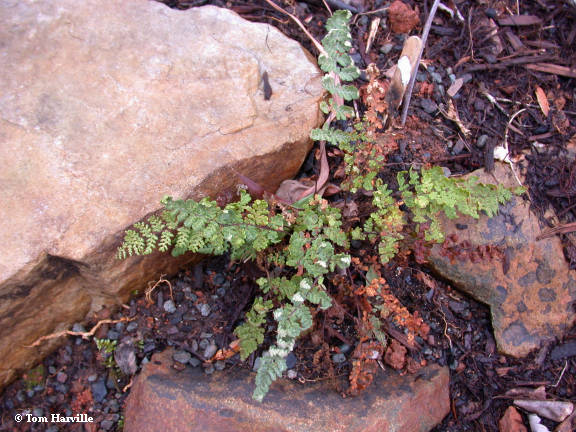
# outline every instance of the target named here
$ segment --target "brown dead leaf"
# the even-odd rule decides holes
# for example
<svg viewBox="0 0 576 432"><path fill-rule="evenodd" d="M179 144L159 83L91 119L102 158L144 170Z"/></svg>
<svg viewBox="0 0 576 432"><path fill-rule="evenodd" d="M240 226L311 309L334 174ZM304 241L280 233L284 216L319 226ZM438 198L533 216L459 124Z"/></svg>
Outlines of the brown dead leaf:
<svg viewBox="0 0 576 432"><path fill-rule="evenodd" d="M499 421L499 432L527 432L527 429L523 423L522 417L518 411L512 406L509 406L502 417Z"/></svg>
<svg viewBox="0 0 576 432"><path fill-rule="evenodd" d="M454 122L465 137L467 137L470 135L470 131L463 123L460 119L457 111L452 100L450 98L447 102L447 110L439 109L440 112L445 118Z"/></svg>
<svg viewBox="0 0 576 432"><path fill-rule="evenodd" d="M222 349L218 350L212 358L208 360L208 362L219 361L223 361L228 359L232 357L240 351L240 340L233 340L229 345L228 349Z"/></svg>
<svg viewBox="0 0 576 432"><path fill-rule="evenodd" d="M320 172L317 180L315 184L307 189L301 192L300 196L294 201L290 202L291 203L298 201L310 195L315 194L323 194L319 191L323 191L329 178L330 173L329 168L326 151L326 146L324 141L321 141L319 150L320 156Z"/></svg>
<svg viewBox="0 0 576 432"><path fill-rule="evenodd" d="M358 206L356 202L355 201L351 201L345 204L342 214L345 218L350 218L357 217L358 215Z"/></svg>
<svg viewBox="0 0 576 432"><path fill-rule="evenodd" d="M408 33L416 27L420 23L418 13L410 8L410 7L399 0L395 0L390 6L388 10L389 23L391 30L395 33Z"/></svg>
<svg viewBox="0 0 576 432"><path fill-rule="evenodd" d="M137 368L135 349L134 345L132 340L128 339L123 341L115 348L114 355L114 359L117 365L120 369L125 375L132 375L136 372Z"/></svg>
<svg viewBox="0 0 576 432"><path fill-rule="evenodd" d="M311 185L297 180L284 180L280 185L275 194L275 196L288 203L293 203L298 201L303 192L307 191Z"/></svg>
<svg viewBox="0 0 576 432"><path fill-rule="evenodd" d="M548 100L544 91L541 87L537 86L535 92L538 103L545 117L548 117L550 110L550 108Z"/></svg>

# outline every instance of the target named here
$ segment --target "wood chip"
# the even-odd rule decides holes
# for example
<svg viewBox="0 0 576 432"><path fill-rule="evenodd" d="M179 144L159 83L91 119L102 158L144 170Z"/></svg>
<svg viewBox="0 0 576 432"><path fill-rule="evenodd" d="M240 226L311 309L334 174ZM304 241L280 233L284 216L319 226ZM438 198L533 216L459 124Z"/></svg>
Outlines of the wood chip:
<svg viewBox="0 0 576 432"><path fill-rule="evenodd" d="M512 30L508 29L504 31L504 34L514 50L515 51L522 51L526 50L526 46L524 45L520 39Z"/></svg>
<svg viewBox="0 0 576 432"><path fill-rule="evenodd" d="M525 67L532 70L559 75L571 78L576 78L576 69L572 69L568 67L552 64L538 63L533 64L527 64Z"/></svg>
<svg viewBox="0 0 576 432"><path fill-rule="evenodd" d="M544 91L541 87L537 86L535 92L537 100L541 110L545 117L548 117L550 109L549 103L546 95Z"/></svg>
<svg viewBox="0 0 576 432"><path fill-rule="evenodd" d="M498 20L498 23L502 26L524 26L537 25L542 24L542 20L539 17L531 15L511 15L513 16L506 17Z"/></svg>
<svg viewBox="0 0 576 432"><path fill-rule="evenodd" d="M462 78L457 78L451 85L447 91L447 93L450 97L454 97L458 92L461 88L464 82Z"/></svg>

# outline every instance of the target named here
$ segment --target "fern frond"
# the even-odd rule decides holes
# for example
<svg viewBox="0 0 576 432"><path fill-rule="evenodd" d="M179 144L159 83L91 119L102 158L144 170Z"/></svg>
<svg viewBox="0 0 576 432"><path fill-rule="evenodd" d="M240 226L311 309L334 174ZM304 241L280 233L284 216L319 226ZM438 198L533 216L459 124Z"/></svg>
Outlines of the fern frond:
<svg viewBox="0 0 576 432"><path fill-rule="evenodd" d="M267 314L273 306L272 301L263 301L262 297L257 297L254 301L251 309L246 315L245 322L234 330L240 341L240 355L242 360L244 360L257 349L264 339L265 330L263 326L266 322L266 316Z"/></svg>
<svg viewBox="0 0 576 432"><path fill-rule="evenodd" d="M255 388L253 394L253 398L257 401L262 402L266 394L267 394L272 383L282 376L283 372L287 369L286 361L285 357L277 356L263 356L255 378Z"/></svg>

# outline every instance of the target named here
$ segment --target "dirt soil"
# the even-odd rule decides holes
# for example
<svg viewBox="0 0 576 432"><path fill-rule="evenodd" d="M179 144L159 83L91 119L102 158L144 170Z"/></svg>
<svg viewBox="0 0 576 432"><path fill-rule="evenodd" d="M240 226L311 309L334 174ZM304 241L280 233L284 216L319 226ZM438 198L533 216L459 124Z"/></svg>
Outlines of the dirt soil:
<svg viewBox="0 0 576 432"><path fill-rule="evenodd" d="M520 14L529 16L512 23L510 16L518 14L518 2L492 0L454 1L450 12L441 9L435 16L415 88L405 128L400 128L398 119L391 120L379 138L388 145L383 179L392 179L397 171L429 164L445 166L452 174L464 174L481 167L492 168L494 147L506 145L528 189L529 200L546 227L561 227L554 235L561 235L567 261L576 269L576 197L576 9L569 0L541 0L520 3ZM16 424L8 414L24 410L38 416L54 413L86 412L95 417L95 425L84 430L122 430L122 406L129 391L131 373L147 361L153 353L173 345L180 353L173 366L179 369L191 365L204 368L206 373L254 365L254 356L242 364L231 342L237 338L232 333L254 295L254 281L263 272L252 263L237 264L222 257L209 259L159 283L146 287L119 311L104 310L85 327L109 317L119 322L100 327L95 338L109 341L112 347L97 346L91 338L69 337L65 345L4 391L0 403L0 430L52 430L44 424ZM407 342L403 333L391 326L387 332L408 350L408 365L403 372L431 362L451 368L451 411L435 431L499 431L498 422L512 402L509 391L528 393L541 387L551 400L576 402L576 328L561 339L520 360L497 353L488 309L430 274L429 270L407 254L381 269L393 293L410 312L421 316L430 329L426 337L417 336L415 345ZM343 393L351 367L349 357L357 340L352 320L344 313L340 316L327 316L322 339L314 332L300 342L288 363L295 379L304 382L330 378L336 391ZM379 0L349 0L342 4L355 10L352 29L355 63L364 70L373 62L383 74L397 62L406 34L395 33L387 14L391 2ZM165 0L168 6L181 9L210 4L232 9L248 20L270 23L317 55L309 40L293 22L264 2ZM282 6L298 17L319 40L330 8L340 1L282 2ZM405 1L420 19L410 33L420 35L432 1ZM312 152L299 175L313 179L318 173L317 151ZM336 174L342 155L329 151L330 166ZM111 367L114 347L122 344L125 355L116 354L116 367ZM375 18L382 19L373 38L368 35ZM369 78L365 72L356 84L365 89ZM543 419L543 424L552 429L558 425ZM366 110L365 99L357 104L360 111ZM65 430L84 431L80 424Z"/></svg>

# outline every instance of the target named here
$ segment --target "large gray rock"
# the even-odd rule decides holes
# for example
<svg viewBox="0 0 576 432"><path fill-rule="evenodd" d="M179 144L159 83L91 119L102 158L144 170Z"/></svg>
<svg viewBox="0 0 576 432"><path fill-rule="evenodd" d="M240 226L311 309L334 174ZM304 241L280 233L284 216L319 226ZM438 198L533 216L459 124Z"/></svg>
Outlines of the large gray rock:
<svg viewBox="0 0 576 432"><path fill-rule="evenodd" d="M234 189L240 172L272 190L283 180L295 174L309 148L309 131L321 121L318 103L322 95L319 70L301 46L268 25L247 22L230 11L209 6L182 12L148 0L21 0L0 0L0 201L2 205L0 240L3 249L0 269L0 388L14 377L18 369L26 369L54 347L55 341L34 349L23 347L42 335L65 328L105 304L124 301L130 291L178 267L190 257L179 260L156 256L116 261L113 254L125 228L159 208L159 200L166 194L177 197L213 195ZM271 99L265 100L261 76L267 71L273 92Z"/></svg>

